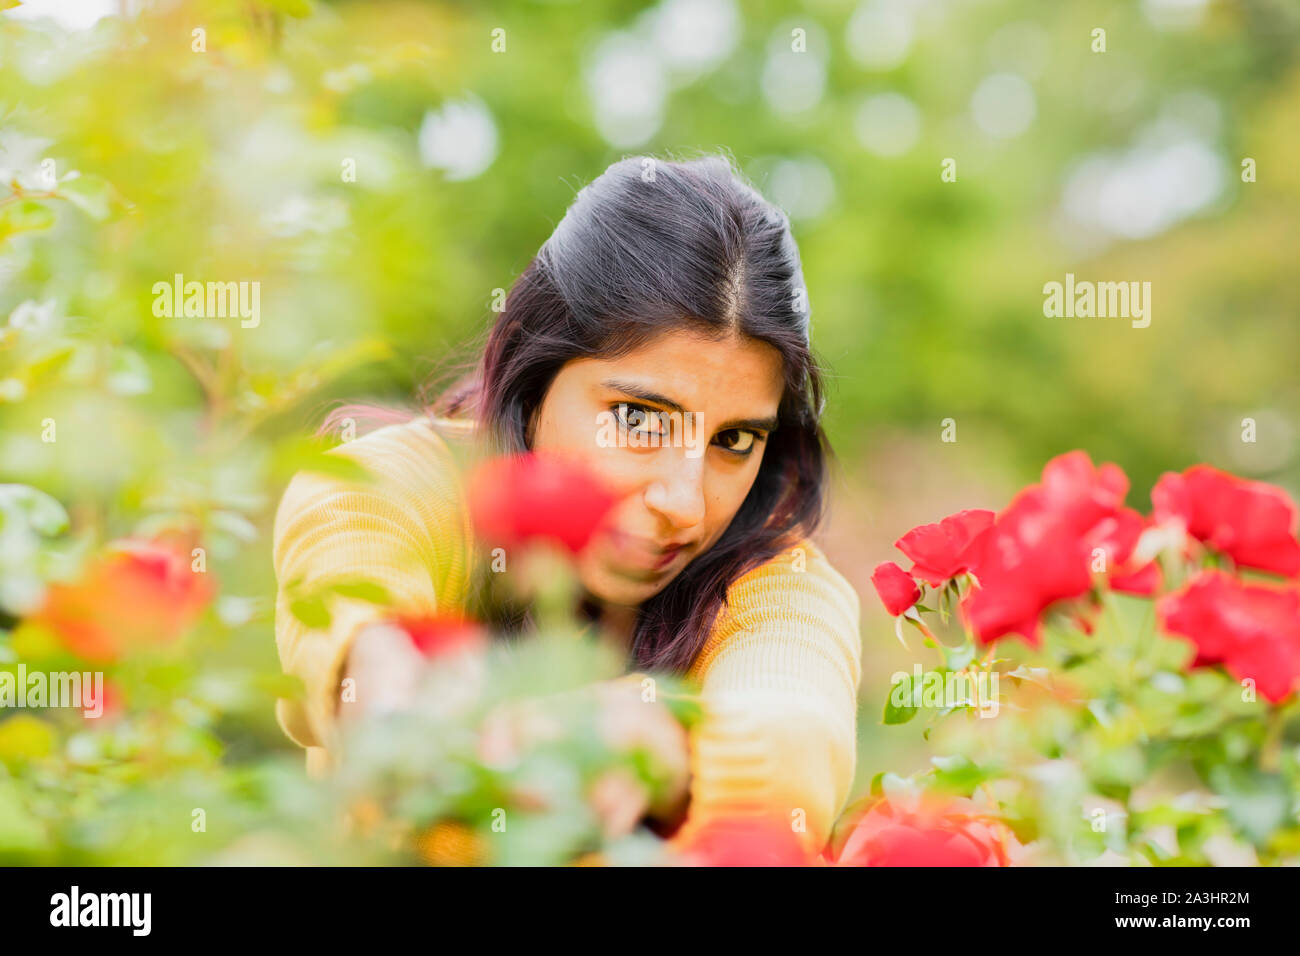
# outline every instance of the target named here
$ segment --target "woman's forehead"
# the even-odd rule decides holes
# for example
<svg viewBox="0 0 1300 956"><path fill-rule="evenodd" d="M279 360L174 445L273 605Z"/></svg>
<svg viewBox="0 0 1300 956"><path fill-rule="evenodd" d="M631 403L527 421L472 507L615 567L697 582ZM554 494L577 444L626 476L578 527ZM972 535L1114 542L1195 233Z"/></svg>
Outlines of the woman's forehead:
<svg viewBox="0 0 1300 956"><path fill-rule="evenodd" d="M721 339L681 331L666 333L636 349L617 357L584 359L583 377L599 387L611 382L637 385L643 389L652 390L682 405L692 402L713 404L742 402L747 405L779 403L783 387L783 364L781 354L774 346L749 337L733 336Z"/></svg>

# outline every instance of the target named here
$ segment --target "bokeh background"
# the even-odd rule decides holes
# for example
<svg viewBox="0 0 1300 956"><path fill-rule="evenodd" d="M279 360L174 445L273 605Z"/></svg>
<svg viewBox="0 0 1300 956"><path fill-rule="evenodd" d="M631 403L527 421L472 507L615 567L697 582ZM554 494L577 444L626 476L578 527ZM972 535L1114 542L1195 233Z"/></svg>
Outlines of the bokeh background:
<svg viewBox="0 0 1300 956"><path fill-rule="evenodd" d="M840 463L825 548L862 596L864 655L858 777L924 767L930 755L920 727L879 725L891 673L912 666L869 585L870 570L906 529L965 507L998 508L1052 456L1075 447L1122 466L1134 482L1128 503L1143 510L1156 477L1200 460L1300 492L1300 161L1300 7L1292 0L1124 0L1046 3L1023 0L436 2L96 2L23 4L0 15L0 480L39 487L68 508L72 538L85 544L198 522L223 587L199 651L174 674L220 715L196 720L194 732L228 766L294 748L276 729L268 699L277 689L269 526L284 481L320 454L307 435L337 399L403 400L466 360L492 318L493 290L508 289L583 184L623 155L724 151L791 218L804 261L816 348L829 370L828 429ZM154 316L152 286L179 273L188 279L261 282L261 323ZM1070 272L1085 280L1151 282L1152 320L1044 317L1042 286ZM0 606L14 616L70 550L23 538L0 524ZM58 185L41 178L50 158ZM59 440L41 440L51 418Z"/></svg>

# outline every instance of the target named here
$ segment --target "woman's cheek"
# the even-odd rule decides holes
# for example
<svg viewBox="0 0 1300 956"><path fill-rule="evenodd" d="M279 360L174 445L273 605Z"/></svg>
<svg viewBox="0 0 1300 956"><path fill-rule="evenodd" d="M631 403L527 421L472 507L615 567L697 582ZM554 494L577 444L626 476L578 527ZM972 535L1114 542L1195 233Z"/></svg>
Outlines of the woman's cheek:
<svg viewBox="0 0 1300 956"><path fill-rule="evenodd" d="M752 488L758 473L758 462L740 472L720 478L711 484L706 492L706 501L709 514L717 519L725 527L740 509Z"/></svg>
<svg viewBox="0 0 1300 956"><path fill-rule="evenodd" d="M645 484L650 465L644 453L633 448L596 448L588 464L613 490L624 495L631 494Z"/></svg>

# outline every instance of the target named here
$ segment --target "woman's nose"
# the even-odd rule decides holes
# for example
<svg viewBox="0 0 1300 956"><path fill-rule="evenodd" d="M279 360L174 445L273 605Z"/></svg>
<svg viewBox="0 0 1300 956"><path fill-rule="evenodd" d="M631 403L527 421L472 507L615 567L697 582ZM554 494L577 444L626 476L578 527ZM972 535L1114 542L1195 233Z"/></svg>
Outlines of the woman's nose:
<svg viewBox="0 0 1300 956"><path fill-rule="evenodd" d="M704 481L704 464L702 456L671 455L666 457L665 471L649 484L645 493L645 500L648 507L662 515L677 528L689 528L703 521L705 513Z"/></svg>

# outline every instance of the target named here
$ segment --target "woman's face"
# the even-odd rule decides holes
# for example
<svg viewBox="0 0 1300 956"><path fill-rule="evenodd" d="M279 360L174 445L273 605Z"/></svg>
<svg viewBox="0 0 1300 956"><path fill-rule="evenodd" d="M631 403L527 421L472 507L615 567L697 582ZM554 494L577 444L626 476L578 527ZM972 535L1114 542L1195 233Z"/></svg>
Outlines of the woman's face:
<svg viewBox="0 0 1300 956"><path fill-rule="evenodd" d="M615 359L583 358L568 362L556 376L535 418L532 449L569 454L592 469L621 496L603 527L580 557L578 571L582 583L593 596L609 605L636 606L658 593L692 560L709 549L725 531L755 481L784 390L781 353L768 343L736 336L716 341L693 332L676 330L662 334L643 347Z"/></svg>

